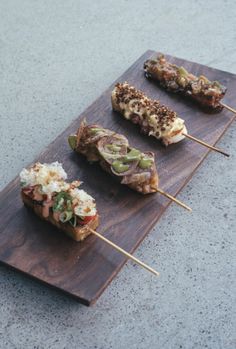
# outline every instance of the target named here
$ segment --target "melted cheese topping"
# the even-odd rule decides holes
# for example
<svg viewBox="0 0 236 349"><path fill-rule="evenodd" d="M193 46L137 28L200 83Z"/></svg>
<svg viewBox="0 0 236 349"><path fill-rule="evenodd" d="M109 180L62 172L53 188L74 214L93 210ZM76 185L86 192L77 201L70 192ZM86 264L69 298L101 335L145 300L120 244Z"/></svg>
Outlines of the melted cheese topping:
<svg viewBox="0 0 236 349"><path fill-rule="evenodd" d="M97 213L95 201L93 197L88 194L83 190L81 190L76 188L74 189L69 190L69 194L71 195L74 207L74 212L76 215L84 217L89 216L93 216Z"/></svg>
<svg viewBox="0 0 236 349"><path fill-rule="evenodd" d="M153 136L158 139L160 139L166 144L175 143L185 138L185 137L181 132L187 133L187 130L184 124L184 120L176 116L174 120L163 125L160 125L159 116L155 114L146 106L145 101L150 100L145 96L139 99L132 99L127 103L122 102L118 103L116 96L117 92L117 86L112 92L112 98L114 109L117 109L117 107L121 110L124 117L128 120L130 120L132 115L134 114L138 115L141 120L141 124L144 126L149 126L151 129L148 134ZM177 133L179 133L177 137Z"/></svg>
<svg viewBox="0 0 236 349"><path fill-rule="evenodd" d="M162 139L166 138L170 138L174 137L172 135L177 133L181 131L185 128L186 129L185 125L184 124L184 120L178 117L176 117L174 121L169 125L165 125L165 131L161 130L156 119L155 115L151 115L149 118L149 122L148 124L152 126L153 130L149 132L149 135L152 135L157 138ZM159 134L161 135L157 137L157 134Z"/></svg>

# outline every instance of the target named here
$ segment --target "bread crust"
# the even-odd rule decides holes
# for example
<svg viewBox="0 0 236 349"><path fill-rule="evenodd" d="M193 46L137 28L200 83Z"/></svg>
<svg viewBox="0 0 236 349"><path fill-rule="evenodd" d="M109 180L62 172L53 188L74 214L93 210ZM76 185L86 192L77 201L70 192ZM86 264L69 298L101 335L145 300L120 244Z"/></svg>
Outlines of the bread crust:
<svg viewBox="0 0 236 349"><path fill-rule="evenodd" d="M87 236L91 234L90 228L94 230L98 227L99 223L99 216L97 215L93 220L89 222L84 226L78 227L74 227L72 226L68 223L63 223L59 221L59 222L54 219L52 214L50 211L49 216L50 217L45 218L42 214L42 206L39 205L34 203L30 196L26 194L23 190L21 190L21 194L22 200L25 205L30 208L42 219L47 221L51 223L59 229L66 233L71 238L76 241L83 241Z"/></svg>

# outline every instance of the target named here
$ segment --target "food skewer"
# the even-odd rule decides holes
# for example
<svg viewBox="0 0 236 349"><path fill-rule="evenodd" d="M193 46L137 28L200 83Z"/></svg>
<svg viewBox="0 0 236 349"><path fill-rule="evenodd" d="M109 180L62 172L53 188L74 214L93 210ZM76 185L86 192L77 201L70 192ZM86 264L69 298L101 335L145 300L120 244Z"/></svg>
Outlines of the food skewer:
<svg viewBox="0 0 236 349"><path fill-rule="evenodd" d="M113 131L104 128L97 124L87 125L83 120L76 134L69 136L68 141L70 146L73 150L86 156L87 160L90 162L98 162L103 169L118 180L132 189L144 194L148 194L158 192L164 195L184 208L190 211L192 209L174 197L159 188L159 180L155 163L155 157L153 152L142 152L139 150L130 146L126 137Z"/></svg>
<svg viewBox="0 0 236 349"><path fill-rule="evenodd" d="M228 89L217 81L209 81L205 76L201 75L198 77L187 71L184 67L173 64L167 61L164 55L160 55L155 59L148 59L144 64L144 69L146 77L158 81L162 87L169 91L182 94L182 95L187 96L194 100L201 105L209 109L216 111L220 111L225 108L236 114L236 110L227 105L221 101Z"/></svg>
<svg viewBox="0 0 236 349"><path fill-rule="evenodd" d="M223 107L236 114L236 110L229 106L224 103L221 102L221 104Z"/></svg>
<svg viewBox="0 0 236 349"><path fill-rule="evenodd" d="M192 212L192 209L188 206L179 200L175 197L164 191L158 187L157 189L157 193L158 192L162 195L166 197L177 204L189 211Z"/></svg>
<svg viewBox="0 0 236 349"><path fill-rule="evenodd" d="M161 141L164 145L168 146L169 144L176 143L182 140L186 137L203 145L226 156L230 156L227 153L211 145L188 134L187 129L184 123L184 120L179 117L176 112L175 112L168 107L163 105L157 100L153 100L149 98L141 91L125 82L116 84L111 96L113 110L118 112L127 119L134 123L139 125L142 133L147 134L156 138Z"/></svg>
<svg viewBox="0 0 236 349"><path fill-rule="evenodd" d="M229 157L229 154L220 149L210 145L201 140L198 139L194 137L193 136L186 133L183 133L184 136L202 145L207 147L212 150L216 151L228 157Z"/></svg>
<svg viewBox="0 0 236 349"><path fill-rule="evenodd" d="M95 235L105 242L109 245L116 249L118 251L125 255L127 257L135 262L141 266L154 274L154 275L159 276L159 272L158 272L154 269L149 266L138 259L117 245L113 243L113 242L109 240L105 237L96 231L92 229L89 229L91 233Z"/></svg>
<svg viewBox="0 0 236 349"><path fill-rule="evenodd" d="M28 169L23 169L20 174L21 184L21 196L25 205L29 207L42 219L48 221L64 232L76 241L83 241L87 236L91 234L95 235L121 253L147 270L158 276L158 272L129 253L99 233L95 230L99 224L99 216L97 212L95 200L83 190L77 188L81 185L81 181L74 181L71 183L66 182L67 175L60 163L56 162L49 164L45 164L37 163Z"/></svg>

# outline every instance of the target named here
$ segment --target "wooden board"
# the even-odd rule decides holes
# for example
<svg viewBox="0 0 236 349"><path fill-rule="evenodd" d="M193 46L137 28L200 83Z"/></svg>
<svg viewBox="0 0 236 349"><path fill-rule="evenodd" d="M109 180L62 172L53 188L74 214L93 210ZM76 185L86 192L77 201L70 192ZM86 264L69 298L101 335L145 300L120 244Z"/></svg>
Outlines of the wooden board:
<svg viewBox="0 0 236 349"><path fill-rule="evenodd" d="M122 255L111 248L94 236L90 236L82 243L77 243L71 240L48 223L42 221L22 205L19 193L19 181L16 177L0 194L0 261L5 264L77 298L80 302L89 305L95 302L120 269L126 260ZM80 116L72 124L47 147L37 160L48 162L57 160L63 163L70 180L78 178L84 182L83 188L96 198L101 217L101 224L98 230L110 239L128 251L133 252L160 217L169 204L169 200L158 194L143 196L117 183L96 165L89 165L82 156L72 152L67 143L67 136L75 131L79 125ZM86 117L88 122L95 122L124 134L129 138L130 144L143 150L151 150L155 152L161 187L173 195L177 194L189 180L208 153L208 149L188 140L166 148L161 146L158 141L153 138L140 135L137 127L124 119L112 111L110 97L114 84L100 96L80 117ZM183 99L177 95L168 94L154 83L148 81L144 76L142 67L145 60L153 55L153 51L146 51L117 81L122 82L126 80L153 98L158 98L178 112L181 117L185 119L189 132L193 135L213 144L221 137L234 118L233 114L225 110L218 114L206 114L189 101ZM225 100L230 105L235 107L234 97L236 86L236 75L221 71L173 57L167 56L171 62L185 66L188 70L196 74L203 74L212 80L219 80L229 88ZM219 154L227 165L227 160ZM158 269L158 257L155 265Z"/></svg>

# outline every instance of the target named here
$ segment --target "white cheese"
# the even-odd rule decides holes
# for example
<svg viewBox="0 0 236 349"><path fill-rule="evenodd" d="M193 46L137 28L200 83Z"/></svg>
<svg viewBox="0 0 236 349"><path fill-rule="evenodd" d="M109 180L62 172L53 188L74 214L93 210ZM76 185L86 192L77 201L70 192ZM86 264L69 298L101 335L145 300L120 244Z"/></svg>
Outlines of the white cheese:
<svg viewBox="0 0 236 349"><path fill-rule="evenodd" d="M74 213L79 216L84 217L89 216L93 216L97 213L95 201L93 197L88 194L83 190L75 188L76 189L71 189L69 192L72 198L74 206Z"/></svg>
<svg viewBox="0 0 236 349"><path fill-rule="evenodd" d="M58 193L62 191L68 192L72 199L75 214L81 217L91 216L95 216L97 212L96 207L95 201L91 195L87 194L84 190L80 190L77 188L80 184L80 181L75 181L70 184L64 181L67 177L67 175L60 163L56 162L50 164L45 164L37 163L32 167L28 169L23 169L20 174L20 179L23 187L27 187L34 186L38 185L40 193L45 194L49 197L54 193Z"/></svg>
<svg viewBox="0 0 236 349"><path fill-rule="evenodd" d="M182 135L182 132L188 133L184 124L184 120L180 118L176 114L175 121L169 122L162 126L160 125L159 116L153 113L150 108L146 105L147 97L145 96L139 99L133 98L127 103L122 102L118 103L117 94L119 94L117 86L112 93L112 98L114 105L118 105L123 114L125 118L129 120L132 114L138 115L140 119L143 126L150 126L151 130L149 131L149 135L151 135L158 139L161 139L166 145L171 143L175 143L181 141L186 136ZM126 83L124 83L124 87L129 85Z"/></svg>
<svg viewBox="0 0 236 349"><path fill-rule="evenodd" d="M59 192L63 190L67 190L70 186L64 181L67 177L67 175L63 168L61 164L57 162L54 162L50 164L45 164L37 163L32 167L28 169L23 169L20 174L20 179L23 186L24 187L40 185L42 193L46 194L50 194L54 192Z"/></svg>
<svg viewBox="0 0 236 349"><path fill-rule="evenodd" d="M182 130L180 132L173 136L165 137L162 138L163 143L167 146L168 145L173 143L177 143L185 138L185 134L184 136L183 133L187 134L187 130L185 126L184 126Z"/></svg>

